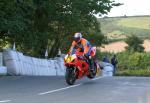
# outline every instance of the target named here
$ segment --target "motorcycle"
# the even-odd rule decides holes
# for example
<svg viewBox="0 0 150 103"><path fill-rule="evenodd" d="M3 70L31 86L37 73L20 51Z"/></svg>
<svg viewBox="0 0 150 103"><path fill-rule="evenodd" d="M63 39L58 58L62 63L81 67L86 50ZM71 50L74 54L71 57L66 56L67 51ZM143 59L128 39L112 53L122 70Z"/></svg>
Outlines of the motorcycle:
<svg viewBox="0 0 150 103"><path fill-rule="evenodd" d="M91 71L90 66L86 57L84 55L83 57L83 52L76 51L75 53L71 54L67 54L64 59L64 63L66 67L66 71L65 75L66 83L69 85L73 85L77 79L79 79L85 76L86 76L90 79L94 78L95 77L97 73L97 69L99 68L97 64L94 60L94 58L96 51L96 47L92 47L91 51L90 53L93 65L93 69Z"/></svg>

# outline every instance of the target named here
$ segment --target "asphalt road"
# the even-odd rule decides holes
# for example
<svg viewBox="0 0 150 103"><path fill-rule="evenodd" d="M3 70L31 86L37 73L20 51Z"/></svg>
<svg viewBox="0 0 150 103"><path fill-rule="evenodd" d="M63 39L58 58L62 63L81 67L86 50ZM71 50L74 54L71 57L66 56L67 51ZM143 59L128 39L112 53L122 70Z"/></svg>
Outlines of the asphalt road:
<svg viewBox="0 0 150 103"><path fill-rule="evenodd" d="M97 77L96 79L92 80L85 78L76 82L76 84L72 86L68 86L65 82L64 77L30 77L23 76L19 77L4 77L0 78L0 103L150 103L150 78L142 77Z"/></svg>

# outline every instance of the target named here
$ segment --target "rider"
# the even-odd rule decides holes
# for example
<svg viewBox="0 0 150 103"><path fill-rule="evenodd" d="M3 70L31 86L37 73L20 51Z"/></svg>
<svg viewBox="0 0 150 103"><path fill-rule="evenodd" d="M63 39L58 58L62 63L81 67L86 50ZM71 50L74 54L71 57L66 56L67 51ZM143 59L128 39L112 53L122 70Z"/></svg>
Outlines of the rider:
<svg viewBox="0 0 150 103"><path fill-rule="evenodd" d="M87 39L82 38L82 34L79 32L78 32L74 34L74 41L72 42L71 49L70 47L69 53L76 52L74 51L78 50L84 53L84 55L88 60L90 67L91 71L93 69L93 65L91 56L90 55L91 50L92 46L90 45L89 41L85 40Z"/></svg>

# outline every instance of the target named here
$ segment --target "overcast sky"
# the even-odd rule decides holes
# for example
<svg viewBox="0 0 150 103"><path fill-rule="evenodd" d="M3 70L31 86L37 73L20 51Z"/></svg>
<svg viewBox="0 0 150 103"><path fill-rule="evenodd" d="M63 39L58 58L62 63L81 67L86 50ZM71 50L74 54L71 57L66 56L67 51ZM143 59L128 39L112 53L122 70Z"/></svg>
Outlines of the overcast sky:
<svg viewBox="0 0 150 103"><path fill-rule="evenodd" d="M115 7L111 9L110 14L109 12L107 16L111 17L114 16L121 16L125 15L129 16L138 15L150 15L150 0L113 0L116 2L123 3L125 4L118 7Z"/></svg>

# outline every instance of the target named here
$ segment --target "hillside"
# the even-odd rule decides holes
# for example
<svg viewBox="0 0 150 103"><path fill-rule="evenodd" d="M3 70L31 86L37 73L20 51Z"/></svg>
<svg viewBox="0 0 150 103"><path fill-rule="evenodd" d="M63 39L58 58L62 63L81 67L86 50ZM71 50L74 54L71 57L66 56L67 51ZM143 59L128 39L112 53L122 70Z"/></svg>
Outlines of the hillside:
<svg viewBox="0 0 150 103"><path fill-rule="evenodd" d="M123 39L128 35L134 34L135 35L139 36L141 38L146 39L144 38L149 38L150 40L150 16L132 16L134 17L130 16L131 17L124 16L126 17L114 17L108 18L110 17L100 18L99 20L101 24L101 30L103 34L107 35L108 39L111 40L118 40Z"/></svg>

